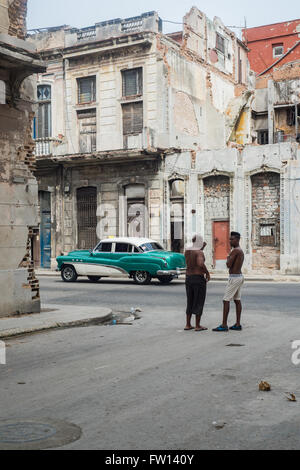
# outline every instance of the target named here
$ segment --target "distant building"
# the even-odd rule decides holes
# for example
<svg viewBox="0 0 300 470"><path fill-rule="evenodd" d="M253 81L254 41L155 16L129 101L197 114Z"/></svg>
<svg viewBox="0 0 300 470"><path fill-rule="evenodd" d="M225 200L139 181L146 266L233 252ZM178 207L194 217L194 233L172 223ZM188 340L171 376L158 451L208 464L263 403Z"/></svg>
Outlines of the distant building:
<svg viewBox="0 0 300 470"><path fill-rule="evenodd" d="M274 66L281 66L292 61L300 60L300 19L290 21L250 28L243 30L243 40L249 49L249 60L251 69L257 74L261 74L268 71Z"/></svg>
<svg viewBox="0 0 300 470"><path fill-rule="evenodd" d="M32 74L45 71L45 67L41 63L33 45L25 41L26 27L27 0L1 0L0 9L0 317L18 313L40 312L39 281L35 278L34 267L34 257L35 249L38 244L39 227L38 208L38 189L37 182L33 174L35 166L34 143L32 139L32 123L35 111L34 107L36 92L35 83L29 78Z"/></svg>
<svg viewBox="0 0 300 470"><path fill-rule="evenodd" d="M241 233L246 256L245 271L300 273L300 226L298 200L300 192L297 182L300 175L299 159L300 153L295 134L292 139L276 140L276 126L272 112L265 108L266 93L255 89L255 75L250 72L247 46L217 18L211 20L195 7L183 19L183 31L164 35L161 20L156 12L146 13L138 17L105 21L88 28L76 29L66 26L30 32L29 40L35 44L48 65L47 72L38 76L37 94L39 107L34 126L41 216L41 266L54 268L56 256L74 249L93 249L99 238L134 235L155 238L171 250L182 251L194 232L201 233L207 241L206 258L208 269L225 271L230 229ZM270 144L264 141L262 132L265 128Z"/></svg>

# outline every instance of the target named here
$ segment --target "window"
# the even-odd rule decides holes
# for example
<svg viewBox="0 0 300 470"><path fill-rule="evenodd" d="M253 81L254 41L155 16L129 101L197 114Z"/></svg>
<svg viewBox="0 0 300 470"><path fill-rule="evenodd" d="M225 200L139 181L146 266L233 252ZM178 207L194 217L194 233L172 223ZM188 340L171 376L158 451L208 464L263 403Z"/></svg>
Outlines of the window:
<svg viewBox="0 0 300 470"><path fill-rule="evenodd" d="M84 104L94 102L96 101L96 77L88 77L86 78L82 78L77 80L78 84L78 104Z"/></svg>
<svg viewBox="0 0 300 470"><path fill-rule="evenodd" d="M224 38L219 34L217 32L216 37L216 49L220 52L224 54L225 54L225 38Z"/></svg>
<svg viewBox="0 0 300 470"><path fill-rule="evenodd" d="M276 225L274 224L260 224L260 245L263 246L276 246Z"/></svg>
<svg viewBox="0 0 300 470"><path fill-rule="evenodd" d="M130 245L126 243L117 243L116 245L115 252L118 253L131 253L132 251L132 245Z"/></svg>
<svg viewBox="0 0 300 470"><path fill-rule="evenodd" d="M99 244L96 250L98 252L104 252L108 253L112 252L112 243L106 243L104 242Z"/></svg>
<svg viewBox="0 0 300 470"><path fill-rule="evenodd" d="M284 48L283 44L275 44L271 47L273 47L273 58L277 58L282 56L284 52Z"/></svg>
<svg viewBox="0 0 300 470"><path fill-rule="evenodd" d="M143 94L143 72L142 68L136 68L138 69L133 69L124 71L122 72L123 90L123 97L128 97L132 96L141 95Z"/></svg>
<svg viewBox="0 0 300 470"><path fill-rule="evenodd" d="M290 126L294 126L296 122L296 116L295 107L292 107L287 109L287 125Z"/></svg>
<svg viewBox="0 0 300 470"><path fill-rule="evenodd" d="M96 109L92 109L90 110L78 111L77 114L79 126L79 153L88 153L95 152L97 147L96 142L97 130L96 113Z"/></svg>
<svg viewBox="0 0 300 470"><path fill-rule="evenodd" d="M141 134L143 130L143 105L142 101L137 103L133 103L127 104L122 105L123 115L123 134L124 136Z"/></svg>
<svg viewBox="0 0 300 470"><path fill-rule="evenodd" d="M157 243L149 243L151 242L141 245L140 248L144 251L142 252L157 251L164 251L163 247Z"/></svg>
<svg viewBox="0 0 300 470"><path fill-rule="evenodd" d="M37 95L39 104L38 111L37 122L35 122L35 126L34 133L35 136L40 139L44 138L48 138L52 136L52 123L51 100L51 86L47 85L40 85L37 89Z"/></svg>
<svg viewBox="0 0 300 470"><path fill-rule="evenodd" d="M261 130L257 131L257 140L259 145L267 145L269 142L269 134L268 130Z"/></svg>
<svg viewBox="0 0 300 470"><path fill-rule="evenodd" d="M6 104L6 85L4 81L0 80L0 104Z"/></svg>

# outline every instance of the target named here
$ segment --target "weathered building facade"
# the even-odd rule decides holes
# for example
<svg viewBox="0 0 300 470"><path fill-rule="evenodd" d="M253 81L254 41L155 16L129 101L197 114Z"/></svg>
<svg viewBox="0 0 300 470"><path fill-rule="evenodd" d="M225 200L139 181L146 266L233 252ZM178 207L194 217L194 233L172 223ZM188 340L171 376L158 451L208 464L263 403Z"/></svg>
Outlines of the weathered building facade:
<svg viewBox="0 0 300 470"><path fill-rule="evenodd" d="M25 26L26 22L27 0L2 0L0 8L0 293L1 297L0 312L0 317L18 313L40 312L39 282L35 277L33 265L33 253L37 240L39 228L38 211L38 189L37 182L33 174L35 167L34 144L32 137L32 122L34 115L35 84L28 77L35 73L41 72L45 70L38 58L34 48L25 41L26 31Z"/></svg>
<svg viewBox="0 0 300 470"><path fill-rule="evenodd" d="M130 235L151 237L160 241L172 250L182 250L192 233L201 232L209 245L206 252L209 269L224 270L228 249L228 236L231 229L241 231L246 255L246 270L279 270L292 273L299 271L299 259L292 255L291 225L297 211L297 205L290 202L291 180L297 176L299 151L297 143L276 144L265 147L254 144L258 134L252 119L252 103L255 98L255 81L249 70L247 56L248 50L217 17L212 21L194 7L185 17L183 32L163 35L160 17L154 11L135 18L98 23L93 27L77 30L66 26L33 32L30 37L48 64L47 72L38 76L39 111L35 123L35 133L41 212L41 265L54 268L56 255L77 248L93 248L99 238ZM264 210L271 200L271 210Z"/></svg>

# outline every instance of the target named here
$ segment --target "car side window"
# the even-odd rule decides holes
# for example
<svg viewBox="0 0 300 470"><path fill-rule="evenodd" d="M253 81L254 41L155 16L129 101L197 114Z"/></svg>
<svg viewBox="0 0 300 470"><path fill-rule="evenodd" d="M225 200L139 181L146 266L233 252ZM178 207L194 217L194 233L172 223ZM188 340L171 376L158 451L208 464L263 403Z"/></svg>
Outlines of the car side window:
<svg viewBox="0 0 300 470"><path fill-rule="evenodd" d="M126 243L116 243L115 253L128 253L132 251L131 245L130 245Z"/></svg>
<svg viewBox="0 0 300 470"><path fill-rule="evenodd" d="M111 252L112 250L112 243L102 243L98 246L97 251L98 252Z"/></svg>
<svg viewBox="0 0 300 470"><path fill-rule="evenodd" d="M140 253L139 249L136 247L134 247L134 253Z"/></svg>

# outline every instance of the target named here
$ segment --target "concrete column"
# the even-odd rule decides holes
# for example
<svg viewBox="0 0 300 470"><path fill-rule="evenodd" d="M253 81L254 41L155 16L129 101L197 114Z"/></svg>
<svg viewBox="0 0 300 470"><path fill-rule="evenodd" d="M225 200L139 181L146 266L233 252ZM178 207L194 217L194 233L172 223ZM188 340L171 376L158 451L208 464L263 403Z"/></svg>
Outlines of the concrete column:
<svg viewBox="0 0 300 470"><path fill-rule="evenodd" d="M269 139L269 144L273 144L274 142L274 84L273 80L269 80L268 85L268 119Z"/></svg>

